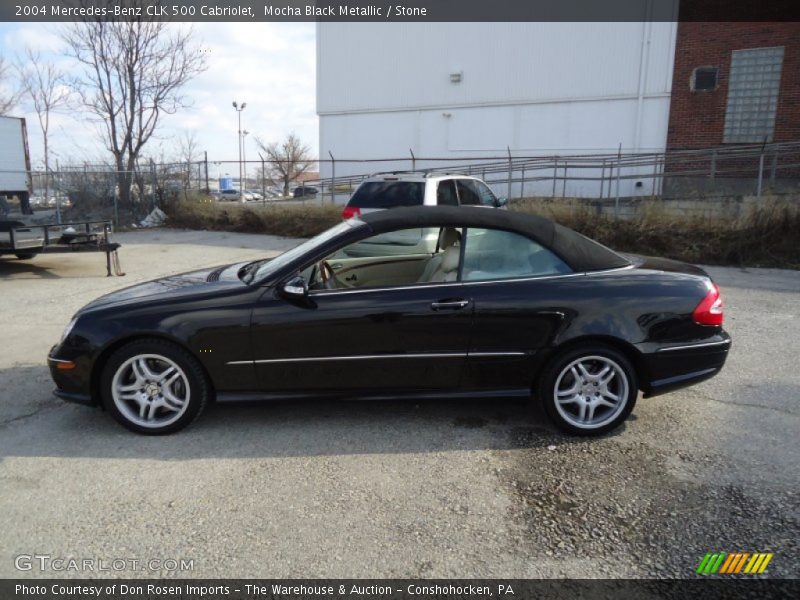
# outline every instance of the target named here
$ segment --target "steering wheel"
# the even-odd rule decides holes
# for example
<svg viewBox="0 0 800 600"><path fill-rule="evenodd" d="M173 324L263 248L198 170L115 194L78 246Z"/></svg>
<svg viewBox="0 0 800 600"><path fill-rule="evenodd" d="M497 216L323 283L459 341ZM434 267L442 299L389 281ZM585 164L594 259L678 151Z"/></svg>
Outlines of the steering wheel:
<svg viewBox="0 0 800 600"><path fill-rule="evenodd" d="M330 264L324 259L318 263L318 267L322 283L325 289L335 289L337 286L337 282L334 271Z"/></svg>

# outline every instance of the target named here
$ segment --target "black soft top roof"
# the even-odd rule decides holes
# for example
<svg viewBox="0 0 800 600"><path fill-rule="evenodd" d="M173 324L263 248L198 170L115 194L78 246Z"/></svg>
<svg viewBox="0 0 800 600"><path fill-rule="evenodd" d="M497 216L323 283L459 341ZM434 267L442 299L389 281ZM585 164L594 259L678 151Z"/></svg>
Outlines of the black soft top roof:
<svg viewBox="0 0 800 600"><path fill-rule="evenodd" d="M472 227L498 229L518 233L534 240L553 251L576 272L595 271L628 266L630 262L610 249L574 231L545 218L512 211L480 207L429 206L425 207L404 207L367 213L359 218L377 234L398 229L422 227Z"/></svg>

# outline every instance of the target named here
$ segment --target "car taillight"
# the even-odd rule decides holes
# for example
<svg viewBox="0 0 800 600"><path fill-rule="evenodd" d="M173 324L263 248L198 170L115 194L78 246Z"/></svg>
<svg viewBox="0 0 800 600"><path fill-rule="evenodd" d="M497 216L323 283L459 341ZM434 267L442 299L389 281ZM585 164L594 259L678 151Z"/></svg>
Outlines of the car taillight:
<svg viewBox="0 0 800 600"><path fill-rule="evenodd" d="M343 211L342 214L343 219L347 220L351 218L360 216L362 211L357 207L346 206Z"/></svg>
<svg viewBox="0 0 800 600"><path fill-rule="evenodd" d="M693 318L696 323L701 325L718 326L722 326L724 318L723 304L719 287L713 281L707 294L701 302L697 306L693 312Z"/></svg>

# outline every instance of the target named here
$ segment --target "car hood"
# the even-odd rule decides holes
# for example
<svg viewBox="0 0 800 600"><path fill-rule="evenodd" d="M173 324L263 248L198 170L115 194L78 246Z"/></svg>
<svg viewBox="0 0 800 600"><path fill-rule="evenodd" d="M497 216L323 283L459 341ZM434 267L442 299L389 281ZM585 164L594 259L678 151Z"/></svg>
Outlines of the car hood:
<svg viewBox="0 0 800 600"><path fill-rule="evenodd" d="M238 274L239 269L248 263L243 262L198 270L174 275L130 286L99 297L82 308L80 312L117 305L126 304L154 298L160 299L171 296L178 298L212 291L219 289L246 285L239 279Z"/></svg>

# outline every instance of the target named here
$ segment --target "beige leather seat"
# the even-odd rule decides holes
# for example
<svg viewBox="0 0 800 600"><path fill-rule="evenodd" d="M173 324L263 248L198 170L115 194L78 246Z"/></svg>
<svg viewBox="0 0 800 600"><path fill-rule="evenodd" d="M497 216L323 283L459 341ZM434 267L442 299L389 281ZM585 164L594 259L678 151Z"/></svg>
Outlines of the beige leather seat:
<svg viewBox="0 0 800 600"><path fill-rule="evenodd" d="M432 282L444 282L455 281L457 278L460 254L460 244L461 234L455 228L444 228L440 234L438 247L440 251L429 259L427 263L424 271L418 281L423 283Z"/></svg>

